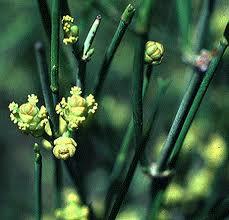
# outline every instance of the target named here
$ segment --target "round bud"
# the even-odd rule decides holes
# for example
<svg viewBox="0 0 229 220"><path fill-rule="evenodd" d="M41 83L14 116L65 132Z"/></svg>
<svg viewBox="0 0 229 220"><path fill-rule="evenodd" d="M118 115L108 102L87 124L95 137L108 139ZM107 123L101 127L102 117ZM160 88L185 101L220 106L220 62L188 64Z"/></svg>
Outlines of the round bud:
<svg viewBox="0 0 229 220"><path fill-rule="evenodd" d="M70 29L72 36L77 37L78 37L79 33L79 29L77 25L73 25Z"/></svg>
<svg viewBox="0 0 229 220"><path fill-rule="evenodd" d="M160 64L163 57L164 52L164 48L163 45L157 42L153 41L149 41L146 43L145 54L145 63L150 64Z"/></svg>

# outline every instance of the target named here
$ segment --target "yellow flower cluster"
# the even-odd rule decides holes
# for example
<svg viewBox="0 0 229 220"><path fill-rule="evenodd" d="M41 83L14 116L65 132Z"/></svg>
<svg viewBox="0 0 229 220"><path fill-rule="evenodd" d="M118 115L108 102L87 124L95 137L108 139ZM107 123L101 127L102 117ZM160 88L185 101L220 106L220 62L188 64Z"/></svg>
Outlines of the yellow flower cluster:
<svg viewBox="0 0 229 220"><path fill-rule="evenodd" d="M56 112L67 122L67 126L69 130L78 129L79 125L84 121L92 114L94 114L97 109L98 104L95 101L94 96L90 94L90 95L85 98L84 99L81 95L82 92L80 88L75 86L71 88L71 93L70 91L71 96L67 98L67 102L65 98L62 98L61 102L56 106Z"/></svg>
<svg viewBox="0 0 229 220"><path fill-rule="evenodd" d="M17 103L13 102L9 104L9 108L11 113L10 116L11 120L16 124L17 124L19 129L28 134L32 134L33 136L38 137L43 136L46 140L42 142L46 149L51 149L53 146L53 153L56 158L65 160L70 157L74 156L76 150L77 144L73 138L71 138L71 133L74 129L78 129L81 124L86 121L86 119L90 117L90 115L94 114L97 109L98 105L95 101L94 96L91 94L84 99L81 95L82 92L80 88L75 86L76 87L72 87L70 92L71 96L66 99L62 98L61 102L56 105L56 112L60 115L59 132L57 133L61 136L57 138L51 143L48 137L52 137L52 133L49 122L49 118L45 106L37 107L38 97L32 94L28 96L28 102L25 103L19 106Z"/></svg>
<svg viewBox="0 0 229 220"><path fill-rule="evenodd" d="M65 192L64 199L65 205L63 208L59 209L56 210L55 215L57 219L70 220L88 220L89 215L89 211L88 207L82 205L80 200L77 194L72 190L68 191L70 192Z"/></svg>
<svg viewBox="0 0 229 220"><path fill-rule="evenodd" d="M33 94L28 96L28 102L25 103L19 106L17 103L13 102L9 104L9 108L10 112L11 112L10 117L13 122L13 123L17 124L19 129L28 134L30 133L31 134L36 137L42 136L44 132L44 128L45 126L48 122L48 117L46 109L43 105L39 108L37 107L38 97Z"/></svg>
<svg viewBox="0 0 229 220"><path fill-rule="evenodd" d="M74 25L73 22L74 22L74 18L68 15L64 16L63 15L62 21L62 25L64 33L64 36L63 43L67 45L70 44L76 43L78 39L79 35L79 31L78 26Z"/></svg>

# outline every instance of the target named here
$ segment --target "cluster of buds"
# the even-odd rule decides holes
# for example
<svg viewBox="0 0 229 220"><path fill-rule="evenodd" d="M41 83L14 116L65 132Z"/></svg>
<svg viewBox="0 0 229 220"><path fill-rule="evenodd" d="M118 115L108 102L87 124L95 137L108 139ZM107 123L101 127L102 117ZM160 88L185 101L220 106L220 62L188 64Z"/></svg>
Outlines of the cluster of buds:
<svg viewBox="0 0 229 220"><path fill-rule="evenodd" d="M56 106L56 112L67 122L67 126L68 130L72 131L74 129L78 129L79 125L87 119L90 115L94 114L97 109L98 104L95 101L94 96L90 94L90 95L85 98L84 99L81 95L82 92L80 88L81 87L76 87L72 87L70 92L71 96L67 98L67 102L65 98L62 98L61 102Z"/></svg>
<svg viewBox="0 0 229 220"><path fill-rule="evenodd" d="M66 99L62 98L61 102L56 106L56 111L60 116L60 118L64 120L66 124L64 134L63 132L62 136L54 140L54 144L53 153L58 159L62 159L65 160L71 157L75 154L77 144L76 143L70 136L70 134L74 129L78 129L81 124L91 115L94 114L97 109L98 104L96 103L93 95L90 95L85 98L84 99L81 95L82 92L80 88L75 86L76 87L72 87L70 92L71 96Z"/></svg>
<svg viewBox="0 0 229 220"><path fill-rule="evenodd" d="M158 42L153 41L149 41L146 43L145 50L145 57L144 59L146 64L160 64L162 60L164 52L164 48L163 45Z"/></svg>
<svg viewBox="0 0 229 220"><path fill-rule="evenodd" d="M9 104L9 108L10 112L11 112L10 117L13 122L19 126L17 127L25 133L30 134L31 134L36 137L42 136L43 135L45 126L48 122L48 118L46 109L43 105L39 108L37 107L38 97L33 94L28 96L28 102L25 103L19 106L17 103L13 102Z"/></svg>
<svg viewBox="0 0 229 220"><path fill-rule="evenodd" d="M88 207L82 205L80 200L77 194L71 190L70 192L66 193L65 192L64 200L65 206L61 209L57 209L55 213L55 215L57 219L72 220L76 220L80 219L81 220L88 220L89 215L89 211Z"/></svg>
<svg viewBox="0 0 229 220"><path fill-rule="evenodd" d="M63 43L67 45L70 44L76 43L78 39L79 35L79 31L78 26L73 24L74 20L74 18L69 16L70 15L65 15L67 16L63 16L62 21L62 25L64 33L64 36Z"/></svg>
<svg viewBox="0 0 229 220"><path fill-rule="evenodd" d="M70 92L71 96L66 99L62 98L61 102L56 105L56 111L60 116L60 124L59 133L60 137L56 138L53 143L53 153L56 158L65 160L74 155L76 150L77 145L75 141L71 136L71 132L75 129L78 129L80 125L96 111L98 105L95 101L94 96L90 94L90 95L85 98L81 97L82 90L78 87L72 87ZM28 102L25 103L19 106L17 103L13 102L9 104L9 108L11 113L10 116L11 120L16 124L17 124L20 130L27 134L31 134L36 137L42 136L46 139L47 135L51 137L53 135L50 126L49 122L49 118L45 106L37 107L38 97L32 94L28 96ZM48 149L52 149L52 144L46 140L43 145Z"/></svg>

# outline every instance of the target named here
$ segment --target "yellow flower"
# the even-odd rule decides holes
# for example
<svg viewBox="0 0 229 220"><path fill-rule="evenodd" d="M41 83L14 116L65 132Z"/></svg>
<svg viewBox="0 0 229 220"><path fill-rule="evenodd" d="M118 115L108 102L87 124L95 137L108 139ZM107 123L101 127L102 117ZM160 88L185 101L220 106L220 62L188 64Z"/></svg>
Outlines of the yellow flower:
<svg viewBox="0 0 229 220"><path fill-rule="evenodd" d="M54 154L56 158L65 160L71 157L75 154L77 144L76 143L72 138L64 136L62 136L54 140L54 144L53 153Z"/></svg>
<svg viewBox="0 0 229 220"><path fill-rule="evenodd" d="M63 16L62 23L64 34L64 36L63 43L67 45L70 44L76 43L78 39L79 35L79 30L78 26L77 26L73 24L74 20L74 18L69 16L70 15L65 15L67 16Z"/></svg>
<svg viewBox="0 0 229 220"><path fill-rule="evenodd" d="M18 125L19 129L26 133L29 133L37 137L42 135L43 134L45 125L48 123L48 118L46 108L43 106L40 107L40 110L37 106L38 98L33 93L32 95L28 95L28 102L25 103L19 106L19 105L14 102L13 102L9 104L9 108L10 112L11 112L10 117L13 122Z"/></svg>
<svg viewBox="0 0 229 220"><path fill-rule="evenodd" d="M145 62L148 64L160 64L163 57L164 52L164 48L163 45L158 42L150 41L149 40L146 44L145 53Z"/></svg>
<svg viewBox="0 0 229 220"><path fill-rule="evenodd" d="M81 96L81 92L82 93L80 88L75 86L76 87L72 87L70 92L71 96L67 98L67 102L65 98L62 98L61 102L56 106L56 111L67 123L68 128L69 130L76 129L78 128L80 124L86 120L91 114L94 114L97 109L98 104L96 103L93 95L89 95L88 97L84 98Z"/></svg>

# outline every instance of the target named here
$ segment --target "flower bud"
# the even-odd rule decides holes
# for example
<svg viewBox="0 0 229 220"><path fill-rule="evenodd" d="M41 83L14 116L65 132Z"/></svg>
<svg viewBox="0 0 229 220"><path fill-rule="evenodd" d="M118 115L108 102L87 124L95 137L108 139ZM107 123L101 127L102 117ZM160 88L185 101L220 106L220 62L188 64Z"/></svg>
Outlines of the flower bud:
<svg viewBox="0 0 229 220"><path fill-rule="evenodd" d="M152 41L148 41L146 44L145 53L145 63L150 64L160 64L163 57L164 52L164 48L163 45L157 42Z"/></svg>
<svg viewBox="0 0 229 220"><path fill-rule="evenodd" d="M56 158L65 160L71 157L75 154L77 144L76 143L72 138L64 136L62 136L54 140L54 144L53 153L54 154Z"/></svg>
<svg viewBox="0 0 229 220"><path fill-rule="evenodd" d="M61 102L56 106L56 111L66 122L69 130L76 129L78 128L80 124L86 120L89 115L94 114L97 108L98 104L96 103L93 95L89 95L88 97L84 98L81 96L81 92L82 93L80 88L75 86L76 87L72 87L71 92L71 96L67 98L67 102L65 98L62 98Z"/></svg>
<svg viewBox="0 0 229 220"><path fill-rule="evenodd" d="M38 98L33 94L28 96L28 102L23 104L20 106L14 102L10 103L9 107L10 111L11 112L10 117L13 122L18 125L19 129L28 134L29 133L36 137L40 136L43 134L45 125L48 123L48 118L46 108L43 106L41 106L40 110L37 106Z"/></svg>

